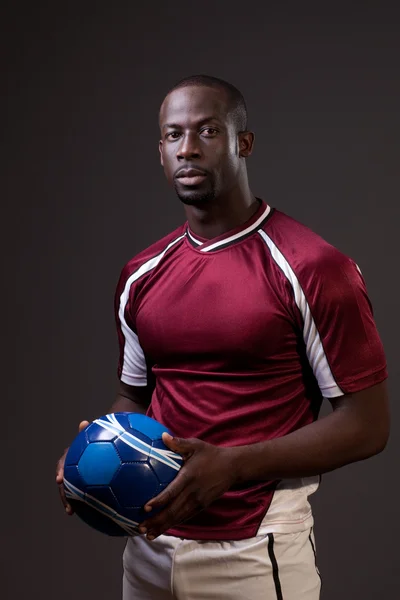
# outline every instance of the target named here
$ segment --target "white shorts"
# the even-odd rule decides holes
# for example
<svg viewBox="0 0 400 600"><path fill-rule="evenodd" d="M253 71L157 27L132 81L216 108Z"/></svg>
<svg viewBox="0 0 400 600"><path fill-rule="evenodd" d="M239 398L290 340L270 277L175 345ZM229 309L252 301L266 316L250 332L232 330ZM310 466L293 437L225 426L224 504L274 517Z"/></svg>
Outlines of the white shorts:
<svg viewBox="0 0 400 600"><path fill-rule="evenodd" d="M123 600L318 600L320 596L321 581L315 560L315 540L312 529L305 531L287 534L267 534L240 541L194 541L163 535L151 542L143 536L129 538L123 556L124 575L123 580Z"/></svg>

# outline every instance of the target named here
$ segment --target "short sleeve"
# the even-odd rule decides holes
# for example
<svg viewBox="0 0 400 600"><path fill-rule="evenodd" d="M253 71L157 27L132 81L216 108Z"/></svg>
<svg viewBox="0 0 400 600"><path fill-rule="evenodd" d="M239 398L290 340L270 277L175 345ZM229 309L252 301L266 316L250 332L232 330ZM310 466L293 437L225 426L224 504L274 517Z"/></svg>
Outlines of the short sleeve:
<svg viewBox="0 0 400 600"><path fill-rule="evenodd" d="M374 319L372 306L368 296L365 282L358 266L353 260L333 248L321 259L302 270L298 283L299 307L303 315L304 328L303 333L309 359L323 396L329 398L362 390L382 381L387 377L386 361L383 346Z"/></svg>
<svg viewBox="0 0 400 600"><path fill-rule="evenodd" d="M134 386L147 386L147 366L145 356L140 344L138 336L135 330L134 318L131 308L133 304L135 288L135 272L129 273L130 269L126 267L122 270L115 294L115 315L119 347L118 376L122 382Z"/></svg>

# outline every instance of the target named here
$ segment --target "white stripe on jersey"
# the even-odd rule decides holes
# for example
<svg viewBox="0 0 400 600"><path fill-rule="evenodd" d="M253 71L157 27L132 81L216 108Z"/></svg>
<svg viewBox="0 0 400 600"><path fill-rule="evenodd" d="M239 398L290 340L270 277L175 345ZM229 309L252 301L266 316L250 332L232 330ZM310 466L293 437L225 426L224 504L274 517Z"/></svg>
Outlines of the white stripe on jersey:
<svg viewBox="0 0 400 600"><path fill-rule="evenodd" d="M187 231L188 236L197 244L200 245L204 242L201 242L194 237L192 233L188 230Z"/></svg>
<svg viewBox="0 0 400 600"><path fill-rule="evenodd" d="M255 231L261 223L267 216L271 212L271 207L267 205L265 209L259 218L251 225L245 229L240 231L240 232L224 239L214 243L207 247L198 249L203 252L207 252L214 249L219 247L219 246L227 244L233 242L233 241L246 235L252 231Z"/></svg>
<svg viewBox="0 0 400 600"><path fill-rule="evenodd" d="M147 385L147 368L144 354L139 342L138 336L129 327L126 322L125 315L125 309L129 298L130 288L133 283L143 275L155 268L168 250L181 239L185 237L185 233L174 240L159 254L141 265L140 268L130 275L126 282L124 289L120 297L120 304L118 316L120 320L122 332L125 338L124 357L122 369L121 380L128 385L143 386Z"/></svg>
<svg viewBox="0 0 400 600"><path fill-rule="evenodd" d="M337 384L332 373L321 341L320 336L304 293L298 280L290 265L283 255L271 239L263 230L259 230L259 234L263 238L271 253L272 258L282 271L290 283L293 289L295 302L301 313L303 320L303 336L306 346L306 350L308 359L318 383L320 390L324 397L331 398L343 395L343 392Z"/></svg>

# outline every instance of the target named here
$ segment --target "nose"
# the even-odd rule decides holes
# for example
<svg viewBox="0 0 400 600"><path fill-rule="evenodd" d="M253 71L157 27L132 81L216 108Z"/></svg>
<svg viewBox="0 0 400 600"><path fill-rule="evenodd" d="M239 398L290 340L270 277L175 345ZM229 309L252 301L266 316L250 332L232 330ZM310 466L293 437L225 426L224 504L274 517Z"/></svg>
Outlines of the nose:
<svg viewBox="0 0 400 600"><path fill-rule="evenodd" d="M197 135L193 133L187 133L186 135L182 136L182 140L177 151L177 158L185 160L196 159L201 158L201 151L199 145L199 140Z"/></svg>

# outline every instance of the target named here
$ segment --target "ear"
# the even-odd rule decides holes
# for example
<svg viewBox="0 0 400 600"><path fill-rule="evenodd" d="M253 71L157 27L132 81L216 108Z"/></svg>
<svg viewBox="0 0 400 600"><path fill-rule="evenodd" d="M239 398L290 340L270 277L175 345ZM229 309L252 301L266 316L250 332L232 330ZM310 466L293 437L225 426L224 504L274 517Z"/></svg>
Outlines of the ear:
<svg viewBox="0 0 400 600"><path fill-rule="evenodd" d="M164 166L163 159L163 152L162 154L163 147L163 143L161 139L159 142L160 161L162 166Z"/></svg>
<svg viewBox="0 0 400 600"><path fill-rule="evenodd" d="M249 131L247 131L238 133L239 156L245 158L251 155L253 149L254 143L254 137L255 139L254 133Z"/></svg>

